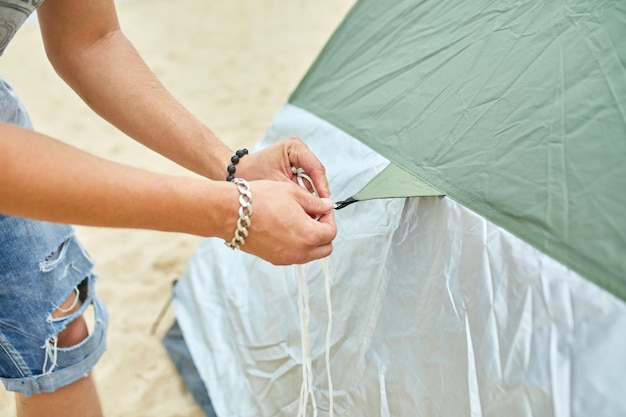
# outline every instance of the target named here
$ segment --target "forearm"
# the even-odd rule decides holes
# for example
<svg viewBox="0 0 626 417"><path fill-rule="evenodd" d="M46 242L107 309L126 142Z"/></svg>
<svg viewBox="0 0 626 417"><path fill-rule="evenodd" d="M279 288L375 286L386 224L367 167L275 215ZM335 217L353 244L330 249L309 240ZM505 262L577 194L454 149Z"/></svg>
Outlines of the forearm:
<svg viewBox="0 0 626 417"><path fill-rule="evenodd" d="M56 222L111 227L139 228L188 233L205 236L216 236L227 238L232 232L233 225L224 225L224 218L235 219L237 207L237 190L229 183L162 175L122 165L99 158L37 133L6 124L0 124L0 213Z"/></svg>
<svg viewBox="0 0 626 417"><path fill-rule="evenodd" d="M226 165L232 153L209 129L179 103L163 86L147 66L134 48L121 31L117 30L109 33L78 53L58 61L55 67L64 80L72 87L91 108L129 136L172 160L201 175L215 179L223 179Z"/></svg>

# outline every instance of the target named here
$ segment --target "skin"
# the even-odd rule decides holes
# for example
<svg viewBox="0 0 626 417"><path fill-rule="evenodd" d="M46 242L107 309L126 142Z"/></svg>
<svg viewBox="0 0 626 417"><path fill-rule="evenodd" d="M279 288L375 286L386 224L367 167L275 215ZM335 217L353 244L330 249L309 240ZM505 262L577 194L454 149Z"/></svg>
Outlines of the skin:
<svg viewBox="0 0 626 417"><path fill-rule="evenodd" d="M169 176L118 164L84 152L53 138L0 122L0 213L62 223L181 232L230 240L235 230L239 207L236 185L224 181L225 169L234 151L221 142L210 130L170 95L146 65L120 29L113 0L46 0L37 10L47 56L60 77L97 113L132 138L207 179ZM336 228L324 167L299 138L291 137L269 148L242 158L237 167L237 175L248 180L252 191L254 212L248 238L241 249L277 265L307 262L330 255ZM17 394L18 416L102 416L93 379L89 376L54 392L27 397ZM59 346L72 346L87 337L87 329L82 318L73 322L59 336ZM295 184L291 166L303 167L313 180L321 198L316 197Z"/></svg>

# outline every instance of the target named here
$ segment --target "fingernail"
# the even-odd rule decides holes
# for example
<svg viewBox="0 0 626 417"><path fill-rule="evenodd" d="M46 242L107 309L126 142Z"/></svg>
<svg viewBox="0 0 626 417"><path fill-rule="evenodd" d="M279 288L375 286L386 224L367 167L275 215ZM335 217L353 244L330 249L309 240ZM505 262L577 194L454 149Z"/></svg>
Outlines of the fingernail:
<svg viewBox="0 0 626 417"><path fill-rule="evenodd" d="M322 201L327 205L332 207L334 204L332 200L328 198L322 198Z"/></svg>

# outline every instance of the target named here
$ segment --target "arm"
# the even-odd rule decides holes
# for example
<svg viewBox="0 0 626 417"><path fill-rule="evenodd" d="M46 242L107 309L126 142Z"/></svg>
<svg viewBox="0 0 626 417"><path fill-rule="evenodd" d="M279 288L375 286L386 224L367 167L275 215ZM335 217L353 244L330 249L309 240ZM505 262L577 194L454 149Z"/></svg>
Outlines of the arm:
<svg viewBox="0 0 626 417"><path fill-rule="evenodd" d="M209 178L221 180L232 151L170 95L146 65L120 29L113 0L52 0L44 2L37 10L46 52L50 61L57 72L93 110L129 136L187 168Z"/></svg>
<svg viewBox="0 0 626 417"><path fill-rule="evenodd" d="M185 167L208 178L223 180L226 175L225 170L233 153L207 128L170 95L146 65L120 29L112 0L55 0L43 2L38 11L46 52L56 71L81 97L93 110L131 137ZM264 151L244 159L238 167L238 175L250 180L259 179L269 179L279 181L293 181L291 166L301 167L311 175L321 197L330 197L324 167L299 138L289 138Z"/></svg>
<svg viewBox="0 0 626 417"><path fill-rule="evenodd" d="M232 238L238 216L238 192L234 184L223 181L213 181L163 175L107 161L35 132L0 122L0 213L56 222L112 227L138 228L189 233L202 236L213 236L228 240ZM332 249L331 242L336 232L332 210L324 202L292 184L256 180L252 186L254 211L250 235L242 249L276 264L302 263L328 255ZM318 221L312 220L309 214L326 214Z"/></svg>
<svg viewBox="0 0 626 417"><path fill-rule="evenodd" d="M38 133L0 122L0 213L58 222L113 227L143 228L188 233L231 240L238 216L238 193L235 186L222 180L227 162L232 152L188 112L163 88L119 30L113 2L108 0L49 0L40 7L39 13L46 51L56 70L95 111L132 137L202 175L220 179L215 181L167 176L125 166L95 157ZM336 230L332 210L326 203L288 182L292 172L282 174L283 165L315 159L300 140L290 139L273 151L249 157L248 167L265 167L256 177L280 178L282 182L256 181L252 183L254 214L249 236L241 249L276 264L301 263L329 255ZM276 165L268 171L263 159ZM317 215L324 215L317 221L311 219Z"/></svg>

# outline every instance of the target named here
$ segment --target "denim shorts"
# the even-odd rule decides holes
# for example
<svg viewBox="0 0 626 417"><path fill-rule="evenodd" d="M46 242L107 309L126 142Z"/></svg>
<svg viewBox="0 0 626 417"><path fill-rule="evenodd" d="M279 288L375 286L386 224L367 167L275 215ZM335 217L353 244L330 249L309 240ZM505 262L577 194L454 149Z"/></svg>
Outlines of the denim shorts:
<svg viewBox="0 0 626 417"><path fill-rule="evenodd" d="M7 390L19 392L27 396L44 392L52 392L85 376L90 372L105 350L108 317L105 307L96 295L94 286L96 277L92 272L93 261L77 240L73 227L0 215L0 377ZM83 314L92 305L96 322L88 337L75 346L57 347L57 335L71 322ZM74 312L59 316L59 307L74 294L79 306Z"/></svg>

